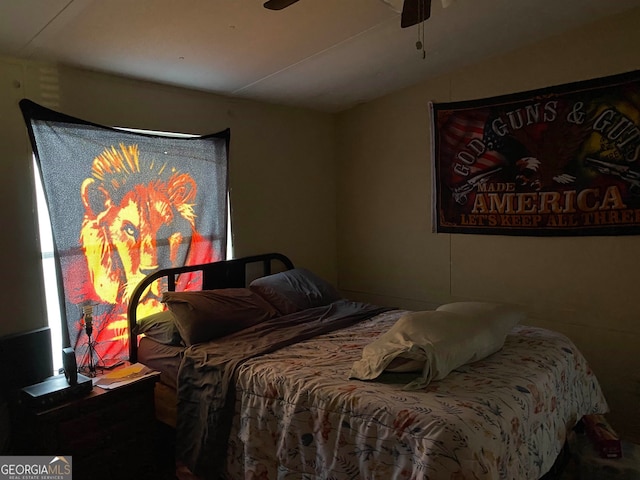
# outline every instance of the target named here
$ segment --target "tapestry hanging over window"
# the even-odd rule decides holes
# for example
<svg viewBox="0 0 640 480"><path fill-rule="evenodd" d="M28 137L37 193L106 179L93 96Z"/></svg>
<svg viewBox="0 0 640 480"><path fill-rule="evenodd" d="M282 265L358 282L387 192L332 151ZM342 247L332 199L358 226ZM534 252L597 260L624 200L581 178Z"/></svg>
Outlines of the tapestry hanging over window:
<svg viewBox="0 0 640 480"><path fill-rule="evenodd" d="M482 100L447 103L431 103L433 162L434 228L435 232L454 233L546 236L640 234L640 71Z"/></svg>
<svg viewBox="0 0 640 480"><path fill-rule="evenodd" d="M50 110L25 99L20 102L41 176L52 226L63 322L67 328L69 345L75 349L78 365L110 365L128 357L127 305L133 290L146 275L158 269L217 261L225 258L227 237L228 156L229 130L210 135L193 137L148 135L94 124ZM138 310L138 319L164 309L160 301L163 285L154 284L148 289ZM186 273L176 280L176 290L199 289L199 278Z"/></svg>

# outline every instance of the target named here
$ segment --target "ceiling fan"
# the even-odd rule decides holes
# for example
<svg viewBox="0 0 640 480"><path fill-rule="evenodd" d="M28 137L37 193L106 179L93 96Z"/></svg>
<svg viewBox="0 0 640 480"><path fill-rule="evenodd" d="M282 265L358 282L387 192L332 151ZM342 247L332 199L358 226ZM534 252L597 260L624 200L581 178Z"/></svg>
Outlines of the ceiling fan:
<svg viewBox="0 0 640 480"><path fill-rule="evenodd" d="M431 0L404 0L403 3L401 17L401 27L404 28L422 23L430 17L431 9ZM269 0L264 3L264 7L271 10L281 10L297 2L299 0Z"/></svg>

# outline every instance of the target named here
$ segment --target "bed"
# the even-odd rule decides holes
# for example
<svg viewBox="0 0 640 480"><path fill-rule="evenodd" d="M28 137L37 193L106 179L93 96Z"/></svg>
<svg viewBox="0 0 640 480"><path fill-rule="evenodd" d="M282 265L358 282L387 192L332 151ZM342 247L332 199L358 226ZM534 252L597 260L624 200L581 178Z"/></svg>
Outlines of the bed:
<svg viewBox="0 0 640 480"><path fill-rule="evenodd" d="M597 380L582 354L568 338L554 331L528 326L518 312L495 305L466 302L445 305L433 311L412 312L345 300L333 286L279 254L266 254L211 264L163 270L150 275L137 288L129 308L131 358L161 371L156 398L158 418L176 428L176 459L204 479L528 479L544 477L562 452L567 435L584 414L607 413L608 407ZM157 280L164 282L166 311L156 316L171 319L158 329L159 322L136 318L137 305L148 285ZM426 324L448 330L435 344L447 347L435 353L416 343L422 333L410 330ZM202 292L174 292L177 276L197 272L202 278ZM465 327L452 337L448 331L453 319ZM490 328L478 327L490 317ZM486 351L495 336L500 340ZM250 309L241 302L250 297Z"/></svg>

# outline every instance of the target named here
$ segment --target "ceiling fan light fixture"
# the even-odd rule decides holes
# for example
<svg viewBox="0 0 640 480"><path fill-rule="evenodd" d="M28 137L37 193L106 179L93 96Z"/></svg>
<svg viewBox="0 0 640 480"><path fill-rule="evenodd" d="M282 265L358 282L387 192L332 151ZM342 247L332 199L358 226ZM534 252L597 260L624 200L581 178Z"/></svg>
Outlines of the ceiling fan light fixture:
<svg viewBox="0 0 640 480"><path fill-rule="evenodd" d="M401 17L401 27L406 28L423 22L429 18L431 13L431 0L405 0L403 6Z"/></svg>
<svg viewBox="0 0 640 480"><path fill-rule="evenodd" d="M431 14L431 0L381 0L395 10L398 11L400 5L402 5L401 18L401 27L404 28L420 24L429 18ZM298 2L300 0L267 0L263 5L265 9L274 10L282 10ZM446 7L455 0L441 0L444 8Z"/></svg>
<svg viewBox="0 0 640 480"><path fill-rule="evenodd" d="M404 0L383 0L381 1L390 7L390 8L396 12L396 13L401 14L403 6Z"/></svg>

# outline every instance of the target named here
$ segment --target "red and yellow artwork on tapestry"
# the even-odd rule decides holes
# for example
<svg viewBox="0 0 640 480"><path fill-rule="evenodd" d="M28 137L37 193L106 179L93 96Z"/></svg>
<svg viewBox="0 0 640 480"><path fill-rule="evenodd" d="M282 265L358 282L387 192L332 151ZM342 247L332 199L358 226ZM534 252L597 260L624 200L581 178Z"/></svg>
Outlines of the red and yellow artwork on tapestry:
<svg viewBox="0 0 640 480"><path fill-rule="evenodd" d="M121 145L106 149L93 160L91 175L82 182L79 194L84 210L79 239L82 254L69 264L65 276L69 285L67 293L69 302L78 305L95 305L93 322L96 351L100 358L117 358L128 346L127 306L132 293L143 277L161 268L214 261L219 259L211 244L197 232L194 205L198 186L190 174L180 172L165 163L150 161L141 161L137 145ZM138 310L138 318L162 310L160 285L156 282L147 291ZM80 320L76 325L76 350L81 350L88 337L83 332L83 324ZM178 280L178 288L185 291L195 279L184 276Z"/></svg>
<svg viewBox="0 0 640 480"><path fill-rule="evenodd" d="M206 135L161 134L126 130L97 124L46 108L23 98L19 103L25 120L44 192L53 242L53 262L48 262L48 252L43 252L46 291L51 295L56 288L60 309L48 308L49 321L53 326L60 318L62 346L74 348L78 365L91 367L108 366L127 359L129 350L128 305L132 294L143 278L156 270L217 261L226 256L228 201L228 163L229 129ZM167 287L156 282L144 293L137 314L139 319L162 310L161 294ZM197 274L184 274L175 279L175 288L182 291L202 287Z"/></svg>

